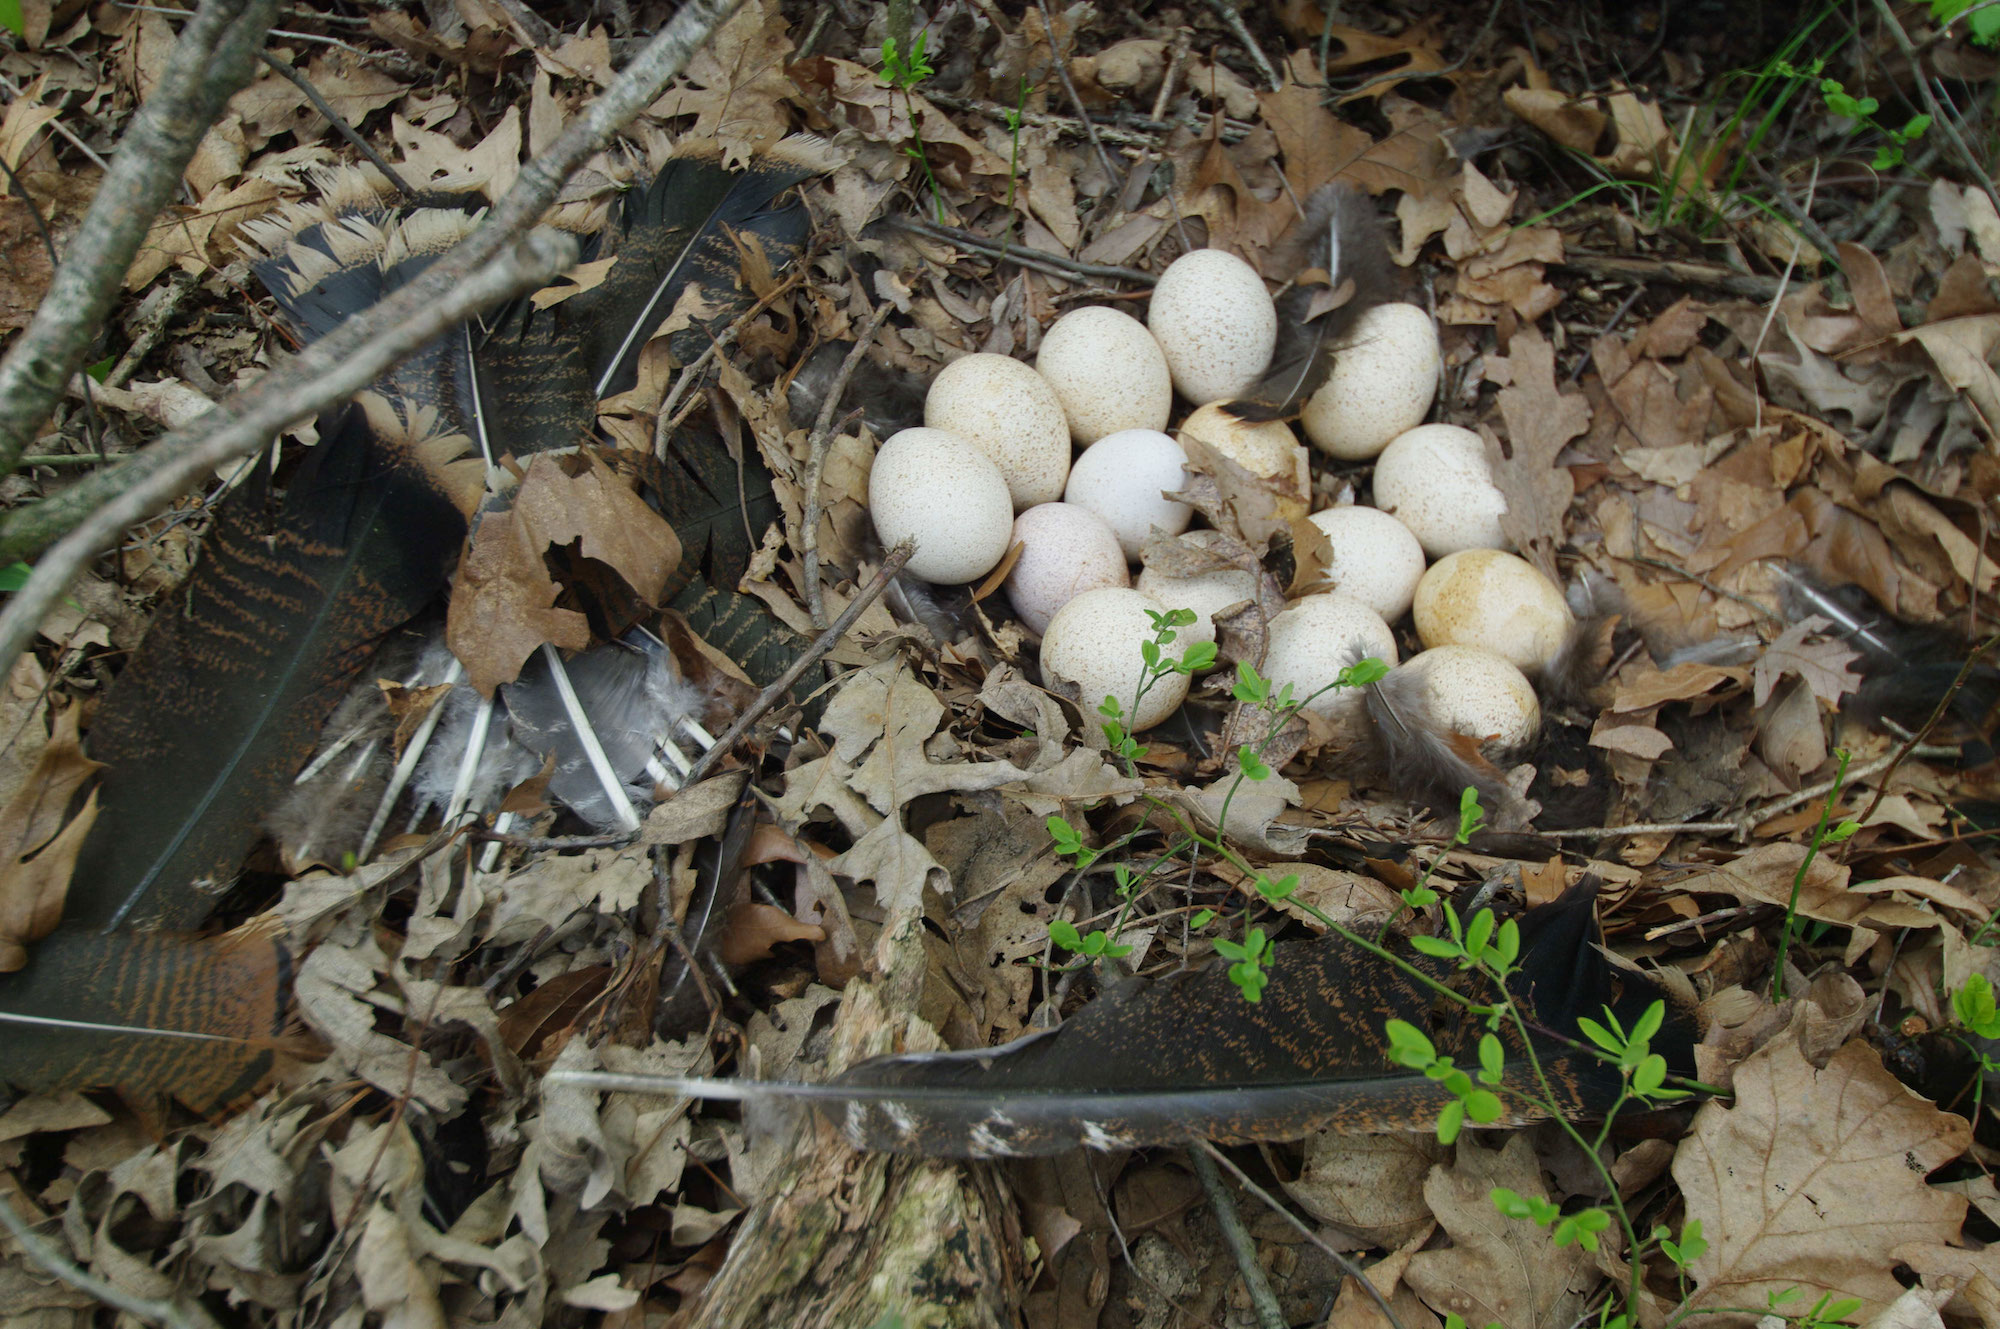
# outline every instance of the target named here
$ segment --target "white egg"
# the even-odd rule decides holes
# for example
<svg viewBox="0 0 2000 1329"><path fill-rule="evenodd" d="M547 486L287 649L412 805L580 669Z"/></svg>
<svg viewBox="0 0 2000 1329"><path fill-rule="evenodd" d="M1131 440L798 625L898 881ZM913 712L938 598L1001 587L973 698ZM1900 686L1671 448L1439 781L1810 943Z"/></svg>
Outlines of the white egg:
<svg viewBox="0 0 2000 1329"><path fill-rule="evenodd" d="M1079 690L1079 704L1090 724L1099 721L1098 708L1106 697L1118 697L1129 732L1137 732L1158 724L1180 706L1188 692L1188 677L1174 672L1152 681L1140 698L1140 679L1144 669L1141 647L1156 635L1149 613L1165 613L1165 607L1135 589L1105 588L1083 592L1063 606L1051 621L1043 638L1040 660L1044 675L1053 683L1074 684Z"/></svg>
<svg viewBox="0 0 2000 1329"><path fill-rule="evenodd" d="M1123 311L1101 306L1077 308L1059 318L1044 334L1035 367L1056 391L1075 442L1086 446L1124 430L1164 430L1172 406L1172 386L1165 356L1145 325Z"/></svg>
<svg viewBox="0 0 2000 1329"><path fill-rule="evenodd" d="M1222 410L1221 405L1213 403L1193 411L1180 427L1179 435L1184 445L1191 439L1208 446L1258 477L1270 479L1288 477L1295 481L1301 494L1309 492L1310 486L1308 454L1288 425L1281 420L1249 424Z"/></svg>
<svg viewBox="0 0 2000 1329"><path fill-rule="evenodd" d="M1228 567L1192 576L1176 576L1148 567L1140 572L1135 584L1138 590L1170 609L1187 609L1197 614L1196 623L1180 630L1182 642L1214 642L1217 637L1214 615L1245 601L1255 602L1260 594L1257 576L1242 568ZM1225 538L1220 532L1203 530L1187 533L1182 539L1198 545Z"/></svg>
<svg viewBox="0 0 2000 1329"><path fill-rule="evenodd" d="M1308 595L1272 619L1263 672L1272 683L1273 696L1284 683L1292 685L1292 699L1323 715L1345 707L1359 693L1333 687L1342 671L1362 658L1376 658L1391 666L1398 660L1394 635L1379 614L1358 601L1338 593Z"/></svg>
<svg viewBox="0 0 2000 1329"><path fill-rule="evenodd" d="M1392 623L1407 613L1426 565L1422 547L1408 528L1388 514L1369 507L1356 505L1332 508L1311 515L1310 520L1327 536L1331 551L1327 572L1332 589L1357 599Z"/></svg>
<svg viewBox="0 0 2000 1329"><path fill-rule="evenodd" d="M1021 620L1037 633L1044 633L1056 611L1079 593L1103 587L1128 587L1129 571L1115 533L1100 516L1080 506L1059 502L1035 505L1014 519L1012 538L1024 547L1005 581L1009 598Z"/></svg>
<svg viewBox="0 0 2000 1329"><path fill-rule="evenodd" d="M1216 248L1188 252L1169 266L1156 283L1149 304L1148 325L1165 356L1176 391L1196 405L1231 399L1256 382L1268 366L1276 340L1278 316L1261 277L1244 260Z"/></svg>
<svg viewBox="0 0 2000 1329"><path fill-rule="evenodd" d="M1192 517L1192 507L1163 497L1167 492L1180 492L1186 485L1186 452L1177 440L1155 429L1130 429L1107 435L1089 446L1073 463L1063 500L1094 512L1112 528L1127 559L1136 561L1147 540L1157 533L1176 535L1187 529Z"/></svg>
<svg viewBox="0 0 2000 1329"><path fill-rule="evenodd" d="M1524 559L1497 550L1473 549L1449 555L1435 564L1418 584L1413 606L1415 624L1424 646L1476 645L1501 656L1521 670L1534 671L1547 664L1561 648L1573 622L1561 590Z"/></svg>
<svg viewBox="0 0 2000 1329"><path fill-rule="evenodd" d="M1325 383L1309 398L1301 414L1301 426L1312 443L1335 458L1355 461L1376 457L1392 439L1422 423L1434 397L1440 363L1438 334L1428 312L1410 304L1388 303L1366 311L1355 324Z"/></svg>
<svg viewBox="0 0 2000 1329"><path fill-rule="evenodd" d="M1491 651L1471 645L1445 645L1420 652L1401 668L1419 676L1425 701L1433 718L1455 733L1466 735L1504 749L1518 748L1531 740L1539 730L1541 719L1539 701L1531 683L1518 667Z"/></svg>
<svg viewBox="0 0 2000 1329"><path fill-rule="evenodd" d="M1501 549L1508 543L1499 522L1508 505L1492 479L1482 438L1466 428L1441 424L1419 426L1396 437L1377 459L1373 480L1374 505L1397 518L1416 535L1425 552L1434 560L1466 549Z"/></svg>
<svg viewBox="0 0 2000 1329"><path fill-rule="evenodd" d="M925 426L952 431L975 444L998 464L1017 510L1061 498L1071 456L1069 426L1053 387L1027 364L1007 356L981 353L964 356L945 367L933 380L925 402Z"/></svg>
<svg viewBox="0 0 2000 1329"><path fill-rule="evenodd" d="M983 451L954 433L931 427L902 430L883 443L875 458L869 480L869 508L883 545L892 547L906 538L914 539L917 548L906 568L912 576L938 584L961 584L979 577L994 568L1010 547L1012 506L1001 470Z"/></svg>

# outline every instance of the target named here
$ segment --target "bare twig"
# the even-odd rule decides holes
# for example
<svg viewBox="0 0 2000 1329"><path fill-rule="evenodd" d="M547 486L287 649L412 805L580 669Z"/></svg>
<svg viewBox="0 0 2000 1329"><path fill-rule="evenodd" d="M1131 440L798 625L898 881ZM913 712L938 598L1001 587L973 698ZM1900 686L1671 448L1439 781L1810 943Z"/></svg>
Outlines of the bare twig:
<svg viewBox="0 0 2000 1329"><path fill-rule="evenodd" d="M62 1282L117 1310L122 1311L142 1321L166 1326L170 1329L215 1329L215 1321L197 1306L178 1306L172 1303L141 1298L96 1277L67 1259L32 1230L16 1212L11 1198L0 1194L0 1222L20 1245L27 1256Z"/></svg>
<svg viewBox="0 0 2000 1329"><path fill-rule="evenodd" d="M205 0L182 30L155 91L140 108L104 176L34 318L0 362L0 473L12 471L83 361L93 340L108 320L126 274L156 215L172 197L188 161L227 99L250 81L257 55L277 10L276 0Z"/></svg>
<svg viewBox="0 0 2000 1329"><path fill-rule="evenodd" d="M810 436L808 464L806 472L802 540L803 571L811 619L816 628L826 628L824 598L819 576L818 531L823 514L823 475L831 441L834 416L848 384L892 305L885 300L870 314L830 386Z"/></svg>
<svg viewBox="0 0 2000 1329"><path fill-rule="evenodd" d="M802 269L791 274L768 294L761 298L719 334L701 354L682 371L657 409L654 448L656 457L665 458L667 442L674 426L673 414L683 398L723 350L727 349L750 323L803 281L805 274Z"/></svg>
<svg viewBox="0 0 2000 1329"><path fill-rule="evenodd" d="M1243 47L1272 92L1282 91L1284 84L1248 29L1236 5L1228 0L1210 0L1211 7Z"/></svg>
<svg viewBox="0 0 2000 1329"><path fill-rule="evenodd" d="M1227 1170L1247 1192L1258 1199L1328 1257L1361 1287L1392 1329L1403 1329L1402 1324L1384 1296L1351 1257L1335 1249L1266 1190L1256 1183L1219 1149L1208 1140L1197 1140L1192 1151L1204 1154Z"/></svg>
<svg viewBox="0 0 2000 1329"><path fill-rule="evenodd" d="M1091 276L1129 282L1148 287L1157 283L1157 276L1135 269L1112 265L1088 263L1060 255L1016 245L1005 247L963 229L944 226L908 216L896 216L887 220L897 227L963 247L986 256L1066 277L1076 275Z"/></svg>
<svg viewBox="0 0 2000 1329"><path fill-rule="evenodd" d="M1287 1329L1287 1322L1263 1268L1258 1261L1256 1247L1207 1149L1197 1146L1189 1149L1188 1156L1207 1195L1218 1225L1235 1260L1261 1329Z"/></svg>
<svg viewBox="0 0 2000 1329"><path fill-rule="evenodd" d="M1689 821L1687 822L1637 823L1612 827L1551 830L1538 830L1532 833L1540 837L1554 839L1600 839L1643 834L1698 833L1739 833L1745 828L1737 822L1725 821Z"/></svg>
<svg viewBox="0 0 2000 1329"><path fill-rule="evenodd" d="M1911 40L1897 18L1888 0L1874 0L1874 7L1884 26L1909 64L1926 107L1937 126L1951 144L1955 155L1980 186L1996 209L2000 211L2000 189L1958 131L1955 119L1939 101Z"/></svg>
<svg viewBox="0 0 2000 1329"><path fill-rule="evenodd" d="M416 192L384 158L327 102L304 74L267 51L259 53L266 65L296 86L320 115L326 119L336 132L367 159L406 200L415 197Z"/></svg>
<svg viewBox="0 0 2000 1329"><path fill-rule="evenodd" d="M1037 0L1049 41L1052 60L1057 75L1080 119L1086 134L1106 174L1109 184L1108 195L1116 196L1121 177L1088 114L1068 71L1066 58L1058 46L1055 21L1046 0Z"/></svg>
<svg viewBox="0 0 2000 1329"><path fill-rule="evenodd" d="M765 688L694 764L684 778L684 787L692 787L706 777L715 765L767 713L788 693L793 685L837 644L870 605L876 601L914 553L914 545L907 539L890 550L879 572L833 623L778 678Z"/></svg>
<svg viewBox="0 0 2000 1329"><path fill-rule="evenodd" d="M125 487L89 512L72 531L44 554L28 581L0 614L0 660L12 661L32 640L40 620L53 608L71 582L100 550L220 465L259 449L285 426L354 394L402 359L470 315L546 283L577 262L578 246L573 235L545 229L460 283L427 310L387 328L380 336L316 374L277 373L293 386L288 393L247 394L240 402L210 412L188 429L169 434L111 473L128 477ZM299 366L326 344L323 340L293 361ZM201 427L222 416L214 427Z"/></svg>
<svg viewBox="0 0 2000 1329"><path fill-rule="evenodd" d="M472 234L401 289L307 347L284 371L267 375L230 403L144 449L118 465L85 478L56 497L0 518L0 546L14 559L36 551L62 532L87 523L103 542L174 494L160 477L173 476L183 486L219 463L261 448L279 430L350 394L380 369L356 379L346 370L356 357L372 358L384 345L412 351L449 324L437 312L448 306L463 312L480 307L462 288L477 280L491 298L528 270L519 258L495 263L550 207L566 179L650 104L742 0L688 0L594 102L572 120L548 151L529 163ZM0 660L12 660L29 640L35 624L91 555L82 541L65 541L64 558L47 558L0 618ZM530 261L555 260L556 237L531 242ZM93 516L100 505L117 504L121 524L109 529ZM147 498L138 505L122 501L128 491L145 485ZM32 327L0 369L0 385L22 344L32 336ZM4 435L11 397L0 401L0 441ZM338 374L351 385L335 388L313 380Z"/></svg>

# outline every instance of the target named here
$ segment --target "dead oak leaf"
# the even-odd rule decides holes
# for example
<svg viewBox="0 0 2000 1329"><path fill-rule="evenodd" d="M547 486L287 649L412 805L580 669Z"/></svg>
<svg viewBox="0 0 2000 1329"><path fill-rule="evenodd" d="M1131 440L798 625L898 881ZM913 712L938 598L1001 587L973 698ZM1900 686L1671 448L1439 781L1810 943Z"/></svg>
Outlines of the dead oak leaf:
<svg viewBox="0 0 2000 1329"><path fill-rule="evenodd" d="M1434 1167L1424 1185L1424 1200L1453 1240L1451 1249L1421 1252L1411 1259L1404 1279L1437 1312L1458 1314L1468 1325L1503 1324L1510 1329L1565 1329L1583 1314L1591 1292L1600 1279L1592 1256L1575 1246L1554 1248L1545 1229L1500 1214L1490 1192L1504 1186L1527 1198L1549 1198L1533 1149L1526 1135L1515 1134L1498 1150L1487 1150L1468 1137L1460 1140L1455 1165Z"/></svg>
<svg viewBox="0 0 2000 1329"><path fill-rule="evenodd" d="M1691 1267L1698 1288L1688 1307L1756 1307L1788 1287L1802 1291L1797 1303L1809 1307L1821 1293L1863 1301L1856 1318L1865 1320L1895 1301L1904 1290L1892 1273L1894 1248L1915 1244L1946 1244L1958 1235L1967 1207L1966 1198L1926 1185L1926 1175L1965 1151L1972 1133L1964 1118L1940 1111L1895 1080L1868 1046L1853 1041L1835 1053L1824 1071L1814 1069L1789 1037L1774 1040L1735 1069L1733 1107L1712 1102L1702 1107L1672 1166L1690 1219L1699 1219L1709 1248ZM1722 1316L1723 1327L1747 1325L1754 1315Z"/></svg>
<svg viewBox="0 0 2000 1329"><path fill-rule="evenodd" d="M1571 472L1556 461L1564 446L1589 428L1591 410L1583 396L1560 393L1555 382L1553 347L1531 324L1514 336L1509 357L1489 360L1488 377L1506 384L1498 394L1498 406L1508 434L1506 451L1489 439L1487 449L1495 483L1507 501L1501 520L1502 529L1517 548L1560 585L1552 554L1564 537L1564 521L1575 489Z"/></svg>
<svg viewBox="0 0 2000 1329"><path fill-rule="evenodd" d="M1849 668L1858 653L1832 637L1809 643L1807 639L1831 625L1825 619L1813 616L1792 625L1765 649L1755 665L1753 676L1753 704L1761 708L1767 703L1777 683L1788 674L1797 674L1818 698L1830 707L1837 707L1840 696L1858 690L1863 679Z"/></svg>
<svg viewBox="0 0 2000 1329"><path fill-rule="evenodd" d="M900 660L877 665L855 676L828 705L821 727L836 738L834 755L856 765L849 785L882 813L895 815L914 798L935 792L984 790L1027 779L1030 773L1006 762L933 761L924 749L944 718L944 708L930 689L914 678Z"/></svg>
<svg viewBox="0 0 2000 1329"><path fill-rule="evenodd" d="M56 717L53 731L29 776L0 813L0 973L18 971L27 961L26 945L48 935L60 919L76 857L97 813L95 793L88 799L79 813L65 823L74 794L104 765L85 756L78 736L78 708L71 706Z"/></svg>
<svg viewBox="0 0 2000 1329"><path fill-rule="evenodd" d="M763 2L745 5L689 61L683 85L670 90L650 109L654 114L668 117L694 115L697 120L687 137L717 143L725 166L738 169L747 165L754 154L785 136L790 119L785 103L797 97L797 89L785 71L795 48L786 21L775 3Z"/></svg>

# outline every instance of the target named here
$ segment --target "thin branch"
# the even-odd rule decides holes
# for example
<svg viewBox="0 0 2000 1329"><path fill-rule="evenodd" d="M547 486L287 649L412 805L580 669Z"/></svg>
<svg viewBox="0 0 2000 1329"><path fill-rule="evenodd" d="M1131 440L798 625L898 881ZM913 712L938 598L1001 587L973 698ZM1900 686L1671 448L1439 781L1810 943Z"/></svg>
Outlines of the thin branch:
<svg viewBox="0 0 2000 1329"><path fill-rule="evenodd" d="M1402 1324L1384 1296L1351 1257L1335 1249L1266 1190L1258 1185L1209 1140L1194 1141L1194 1147L1228 1170L1246 1191L1257 1198L1333 1261L1345 1274L1353 1279L1373 1302L1392 1329L1403 1329Z"/></svg>
<svg viewBox="0 0 2000 1329"><path fill-rule="evenodd" d="M2000 211L2000 190L1982 164L1960 134L1954 119L1939 101L1923 68L1918 54L1887 0L1874 0L1874 7L1888 32L1909 64L1926 107L1938 128L1949 141L1957 158L1978 183L1996 209Z"/></svg>
<svg viewBox="0 0 2000 1329"><path fill-rule="evenodd" d="M175 43L155 92L140 108L113 158L34 318L0 362L0 473L11 472L61 397L72 374L81 368L92 341L109 320L125 276L154 220L179 186L185 167L229 97L248 84L277 7L276 0L204 0Z"/></svg>
<svg viewBox="0 0 2000 1329"><path fill-rule="evenodd" d="M1274 68L1248 29L1237 6L1229 0L1210 0L1211 7L1243 47L1272 92L1281 92L1284 85Z"/></svg>
<svg viewBox="0 0 2000 1329"><path fill-rule="evenodd" d="M870 314L829 388L810 438L805 490L802 538L803 571L810 615L815 627L826 628L824 597L819 578L818 530L823 514L822 485L837 407L853 375L892 306L886 299Z"/></svg>
<svg viewBox="0 0 2000 1329"><path fill-rule="evenodd" d="M876 601L914 553L914 544L907 539L892 549L877 574L840 615L778 678L768 685L719 737L686 774L683 787L689 789L706 777L722 756L726 755L765 714L787 695L794 684L842 639L867 608Z"/></svg>
<svg viewBox="0 0 2000 1329"><path fill-rule="evenodd" d="M351 396L401 360L470 315L545 284L577 262L579 247L573 235L546 229L529 236L517 249L468 277L420 315L400 322L318 374L273 373L294 385L289 392L254 394L204 415L192 428L168 435L110 473L128 477L126 487L90 511L70 533L43 554L28 581L0 614L0 660L12 661L31 643L40 622L56 605L76 575L128 528L148 517L220 465L260 449L285 426ZM324 341L293 360L301 366Z"/></svg>
<svg viewBox="0 0 2000 1329"><path fill-rule="evenodd" d="M264 64L294 84L321 116L327 120L337 133L368 160L398 192L406 200L413 199L417 193L384 158L321 95L316 88L302 72L281 61L267 50L259 53Z"/></svg>
<svg viewBox="0 0 2000 1329"><path fill-rule="evenodd" d="M1052 273L1059 276L1084 275L1129 282L1149 287L1157 283L1158 275L1120 266L1084 262L1061 255L1016 245L1004 247L966 230L940 225L912 217L896 216L887 220L899 228L957 245L989 257Z"/></svg>
<svg viewBox="0 0 2000 1329"><path fill-rule="evenodd" d="M25 1254L59 1280L114 1309L129 1314L142 1321L164 1325L171 1329L215 1329L215 1322L198 1308L184 1308L168 1302L141 1298L98 1278L62 1256L55 1248L33 1231L15 1211L12 1200L0 1194L0 1222L21 1246Z"/></svg>
<svg viewBox="0 0 2000 1329"><path fill-rule="evenodd" d="M1222 1180L1209 1151L1198 1146L1189 1149L1188 1156L1205 1191L1221 1232L1234 1258L1261 1329L1287 1329L1287 1322L1264 1270L1258 1262L1256 1246Z"/></svg>
<svg viewBox="0 0 2000 1329"><path fill-rule="evenodd" d="M1052 60L1057 75L1080 119L1086 134L1106 174L1110 186L1106 195L1115 197L1119 190L1121 178L1088 113L1069 74L1065 57L1058 48L1055 21L1046 0L1037 0L1049 41Z"/></svg>
<svg viewBox="0 0 2000 1329"><path fill-rule="evenodd" d="M380 369L354 379L349 363L389 344L411 352L451 323L437 314L447 307L467 312L480 306L461 289L478 280L496 300L505 274L521 275L524 268L496 260L550 208L567 178L610 142L615 134L655 99L742 0L689 0L539 159L531 161L474 232L404 287L310 345L281 372L268 374L224 407L157 441L118 465L88 476L55 497L0 518L0 546L11 560L33 554L62 532L88 523L104 543L179 490L166 490L160 477L172 475L184 486L219 463L257 450L282 428L355 391ZM61 566L38 571L0 618L0 660L12 660L30 639L36 621L88 559L81 542L68 541ZM116 505L122 524L103 534L108 522L94 520L99 505ZM337 374L353 385L330 391L312 380ZM126 491L146 485L147 501L136 505L123 500ZM529 244L547 259L555 239L545 235ZM0 400L0 434L4 433L10 399ZM5 385L12 356L0 368L0 385ZM35 611L24 630L22 615ZM58 304L52 293L43 310Z"/></svg>

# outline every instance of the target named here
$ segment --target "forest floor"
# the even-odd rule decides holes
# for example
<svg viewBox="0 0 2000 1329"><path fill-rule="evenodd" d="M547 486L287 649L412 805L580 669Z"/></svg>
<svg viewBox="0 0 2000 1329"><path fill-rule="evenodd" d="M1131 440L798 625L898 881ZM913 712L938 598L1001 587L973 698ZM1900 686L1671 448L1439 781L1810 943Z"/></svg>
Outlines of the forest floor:
<svg viewBox="0 0 2000 1329"><path fill-rule="evenodd" d="M729 284L681 288L662 330L732 333L700 364L659 336L597 412L602 443L641 455L674 430L771 471L769 529L751 529L739 590L782 660L853 608L852 627L713 769L623 834L592 828L530 763L448 833L416 794L378 845L276 822L205 929L276 941L291 996L257 1087L195 1113L177 1082L54 1074L0 1110L0 1198L42 1241L0 1234L0 1319L51 1329L98 1319L99 1281L176 1325L718 1324L710 1295L803 1221L778 1192L810 1160L848 1237L932 1177L991 1199L953 1211L998 1244L993 1282L949 1316L930 1273L828 1238L790 1272L801 1324L1487 1326L2000 1323L2000 1127L1982 1105L2000 1047L1994 634L2000 461L2000 123L1988 11L1957 4L1391 3L862 4L748 0L564 197L582 216L679 149L740 169L808 151L810 236L788 264L746 240ZM1185 493L1219 543L1148 548L1156 574L1237 571L1255 588L1175 717L1128 745L1041 669L1039 641L992 570L931 606L880 591L869 465L944 365L976 351L1033 363L1051 323L1092 304L1144 315L1157 275L1193 248L1238 255L1279 295L1311 285L1292 249L1311 201L1339 182L1376 206L1398 296L1435 319L1441 351L1429 421L1473 430L1504 545L1569 597L1577 670L1544 684L1535 738L1506 750L1448 736L1457 765L1413 768L1337 716L1274 714L1254 694L1284 604L1337 583L1340 554L1305 516L1376 497L1372 456L1260 473L1198 449ZM541 1082L552 1071L825 1081L863 1052L987 1047L1066 1021L1124 980L1219 964L1254 997L1267 941L1418 936L1490 978L1476 910L1511 917L1589 879L1608 946L1700 1024L1689 1098L1646 1102L1645 1129L1340 1130L1207 1152L1168 1147L865 1170L831 1127L680 1097ZM654 1L304 0L281 9L263 66L201 142L88 357L88 375L0 488L7 512L31 512L269 373L298 342L245 256L261 222L294 224L361 155L326 112L418 191L497 201L673 12ZM92 722L155 620L171 614L242 468L232 463L92 565L0 688L1 969L16 968L52 922L95 805L56 833L91 785ZM1 58L0 329L27 328L136 108L163 78L184 15L173 6L31 0ZM696 544L601 475L533 465L577 525L486 580L449 640L488 695L549 641L573 650L613 635L599 603L662 604L636 567ZM647 609L717 733L769 682L743 649ZM386 680L392 755L454 689ZM1649 1089L1646 1038L1610 1030L1614 1081ZM264 454L281 490L315 435L308 419ZM1479 1118L1492 1094L1438 1069L1442 1102ZM1465 770L1487 795L1461 818L1436 787ZM1513 1061L1503 1091L1529 1117L1547 1096ZM588 263L537 307L584 299L605 271ZM1404 660L1428 644L1406 617L1389 625Z"/></svg>

